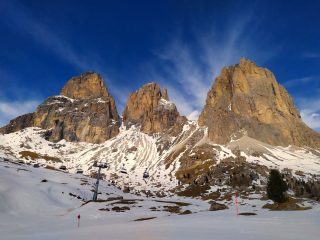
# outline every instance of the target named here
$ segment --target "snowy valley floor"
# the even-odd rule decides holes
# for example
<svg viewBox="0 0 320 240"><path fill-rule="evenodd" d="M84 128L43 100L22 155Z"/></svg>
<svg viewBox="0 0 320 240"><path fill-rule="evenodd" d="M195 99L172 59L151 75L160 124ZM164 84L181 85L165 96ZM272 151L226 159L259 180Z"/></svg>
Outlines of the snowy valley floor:
<svg viewBox="0 0 320 240"><path fill-rule="evenodd" d="M20 165L0 160L0 239L42 239L137 239L141 240L166 239L260 239L304 239L308 240L319 239L320 233L320 205L314 205L313 209L305 211L289 211L285 212L271 211L260 208L265 202L254 200L245 202L240 199L240 212L255 212L256 216L235 216L235 209L233 205L229 205L229 209L223 211L211 212L207 211L209 204L195 199L174 197L169 199L149 198L125 193L101 180L99 199L107 200L99 203L89 203L81 206L85 200L90 200L92 196L91 188L95 180L78 174L72 174L24 165ZM180 215L172 212L178 208L182 211L189 210L194 214ZM77 227L77 215L81 214L80 228ZM133 221L141 218L154 218L146 221ZM124 212L115 212L117 208L123 208Z"/></svg>

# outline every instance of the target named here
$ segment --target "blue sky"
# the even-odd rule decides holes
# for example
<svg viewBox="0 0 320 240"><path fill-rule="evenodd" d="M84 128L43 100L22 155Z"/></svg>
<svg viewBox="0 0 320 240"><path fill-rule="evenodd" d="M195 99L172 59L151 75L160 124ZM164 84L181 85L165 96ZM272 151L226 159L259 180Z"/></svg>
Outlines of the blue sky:
<svg viewBox="0 0 320 240"><path fill-rule="evenodd" d="M58 94L63 85L70 77L78 75L85 71L96 71L102 74L110 92L115 98L120 115L127 100L128 94L148 82L155 81L168 88L169 96L176 104L182 114L195 118L202 109L207 93L223 66L237 63L241 57L246 57L273 71L278 81L285 86L293 98L307 124L316 130L320 130L320 38L319 23L320 1L203 1L199 0L171 1L162 0L158 1L99 1L61 0L53 1L27 0L29 1L0 0L0 125L7 123L10 119L24 113L34 111L36 106L49 96Z"/></svg>

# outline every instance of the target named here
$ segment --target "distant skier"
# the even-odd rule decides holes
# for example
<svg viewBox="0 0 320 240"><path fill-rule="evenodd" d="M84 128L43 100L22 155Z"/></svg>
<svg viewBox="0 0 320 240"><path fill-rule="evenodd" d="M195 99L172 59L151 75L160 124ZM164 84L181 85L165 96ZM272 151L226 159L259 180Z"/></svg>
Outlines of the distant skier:
<svg viewBox="0 0 320 240"><path fill-rule="evenodd" d="M77 217L78 221L78 229L80 226L80 213Z"/></svg>

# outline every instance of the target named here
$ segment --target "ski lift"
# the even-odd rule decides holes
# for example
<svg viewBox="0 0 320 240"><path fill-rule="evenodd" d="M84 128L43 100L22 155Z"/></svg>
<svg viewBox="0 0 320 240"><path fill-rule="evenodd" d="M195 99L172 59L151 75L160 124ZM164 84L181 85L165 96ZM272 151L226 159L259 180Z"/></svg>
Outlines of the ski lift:
<svg viewBox="0 0 320 240"><path fill-rule="evenodd" d="M127 174L127 171L124 165L123 163L123 165L120 169L120 173Z"/></svg>
<svg viewBox="0 0 320 240"><path fill-rule="evenodd" d="M102 165L101 163L101 168L108 168L108 164L107 163L103 163Z"/></svg>
<svg viewBox="0 0 320 240"><path fill-rule="evenodd" d="M99 162L99 164L96 160L95 162L94 160L93 167L104 168L108 168L108 164L107 163L103 163Z"/></svg>
<svg viewBox="0 0 320 240"><path fill-rule="evenodd" d="M143 174L143 178L148 178L149 176L149 172L148 174L147 170L146 168Z"/></svg>

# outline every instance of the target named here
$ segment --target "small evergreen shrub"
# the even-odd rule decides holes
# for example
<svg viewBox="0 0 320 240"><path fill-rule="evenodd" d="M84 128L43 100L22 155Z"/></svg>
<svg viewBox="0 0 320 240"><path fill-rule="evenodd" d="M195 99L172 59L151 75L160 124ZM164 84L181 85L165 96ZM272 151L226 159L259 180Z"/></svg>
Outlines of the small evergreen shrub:
<svg viewBox="0 0 320 240"><path fill-rule="evenodd" d="M286 182L283 179L279 171L275 169L272 169L270 172L267 187L267 194L268 198L278 203L282 203L286 201L285 193L288 189Z"/></svg>

